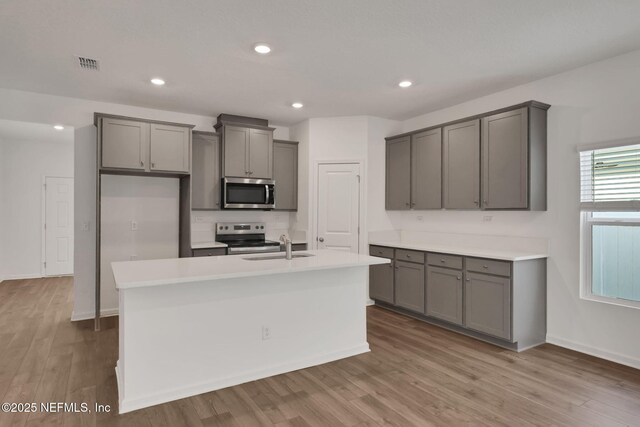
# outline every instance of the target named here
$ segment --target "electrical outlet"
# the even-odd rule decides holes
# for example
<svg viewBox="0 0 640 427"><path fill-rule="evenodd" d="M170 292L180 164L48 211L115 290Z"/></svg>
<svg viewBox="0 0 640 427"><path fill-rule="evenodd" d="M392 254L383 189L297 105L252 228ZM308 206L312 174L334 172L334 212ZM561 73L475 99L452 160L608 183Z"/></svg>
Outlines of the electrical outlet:
<svg viewBox="0 0 640 427"><path fill-rule="evenodd" d="M270 327L266 326L263 326L262 329L262 340L269 340L271 337L271 332Z"/></svg>
<svg viewBox="0 0 640 427"><path fill-rule="evenodd" d="M138 224L136 220L131 220L130 223L132 232L138 230Z"/></svg>
<svg viewBox="0 0 640 427"><path fill-rule="evenodd" d="M424 217L422 215L418 215L420 216L417 216L417 221L422 222L424 221Z"/></svg>
<svg viewBox="0 0 640 427"><path fill-rule="evenodd" d="M81 223L81 231L89 231L90 223L87 221L85 221Z"/></svg>
<svg viewBox="0 0 640 427"><path fill-rule="evenodd" d="M483 222L491 222L493 218L493 216L488 215L484 215L486 216L483 216Z"/></svg>
<svg viewBox="0 0 640 427"><path fill-rule="evenodd" d="M130 255L130 260L132 261L137 260L137 255Z"/></svg>
<svg viewBox="0 0 640 427"><path fill-rule="evenodd" d="M195 216L195 221L196 223L200 223L205 222L205 218L202 216Z"/></svg>

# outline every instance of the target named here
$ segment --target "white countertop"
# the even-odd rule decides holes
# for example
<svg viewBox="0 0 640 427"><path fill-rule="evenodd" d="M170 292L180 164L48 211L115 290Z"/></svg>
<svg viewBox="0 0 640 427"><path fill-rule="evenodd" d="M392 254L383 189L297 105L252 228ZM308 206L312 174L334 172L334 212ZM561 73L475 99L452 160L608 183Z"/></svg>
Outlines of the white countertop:
<svg viewBox="0 0 640 427"><path fill-rule="evenodd" d="M269 260L248 260L244 258L253 257L268 257L276 254L251 254L153 260L116 262L111 263L117 289L123 289L224 279L310 271L372 265L390 263L388 259L339 251L323 250L293 252L296 254L310 254L314 256L297 258L290 260L283 259Z"/></svg>
<svg viewBox="0 0 640 427"><path fill-rule="evenodd" d="M373 240L368 243L372 245L414 250L426 252L431 252L492 259L510 261L518 261L545 258L547 258L549 254L539 251L528 251L520 249L503 249L486 247L481 247L458 245L450 245L439 243L411 242L404 242L377 240Z"/></svg>
<svg viewBox="0 0 640 427"><path fill-rule="evenodd" d="M192 249L200 249L219 248L226 248L227 244L222 243L214 241L208 241L206 242L200 242L192 243L191 246Z"/></svg>

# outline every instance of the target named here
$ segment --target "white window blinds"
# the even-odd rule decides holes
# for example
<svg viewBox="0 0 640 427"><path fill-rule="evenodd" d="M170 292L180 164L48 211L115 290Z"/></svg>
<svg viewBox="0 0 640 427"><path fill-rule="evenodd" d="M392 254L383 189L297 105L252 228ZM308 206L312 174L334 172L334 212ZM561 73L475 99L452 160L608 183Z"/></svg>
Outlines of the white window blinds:
<svg viewBox="0 0 640 427"><path fill-rule="evenodd" d="M592 211L619 211L640 210L640 145L628 145L626 146L588 150L580 152L581 192L581 209Z"/></svg>

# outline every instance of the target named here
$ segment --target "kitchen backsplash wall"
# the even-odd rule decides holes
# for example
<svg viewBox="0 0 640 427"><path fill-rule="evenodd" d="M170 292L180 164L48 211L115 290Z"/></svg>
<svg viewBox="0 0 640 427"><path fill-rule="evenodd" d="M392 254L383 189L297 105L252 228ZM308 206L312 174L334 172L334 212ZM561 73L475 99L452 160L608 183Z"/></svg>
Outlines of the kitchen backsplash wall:
<svg viewBox="0 0 640 427"><path fill-rule="evenodd" d="M291 233L291 214L287 212L257 211L192 211L191 219L192 225L192 243L214 241L215 239L215 224L218 222L262 222L266 223L266 237L269 239L277 240L282 233Z"/></svg>

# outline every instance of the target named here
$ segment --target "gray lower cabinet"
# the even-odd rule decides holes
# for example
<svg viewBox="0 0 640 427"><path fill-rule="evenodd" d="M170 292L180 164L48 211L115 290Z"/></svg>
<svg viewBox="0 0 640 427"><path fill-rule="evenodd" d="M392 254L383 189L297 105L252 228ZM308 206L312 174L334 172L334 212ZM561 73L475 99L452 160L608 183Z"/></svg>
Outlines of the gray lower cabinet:
<svg viewBox="0 0 640 427"><path fill-rule="evenodd" d="M162 172L177 172L188 173L190 170L190 153L191 129L179 126L150 123L150 170Z"/></svg>
<svg viewBox="0 0 640 427"><path fill-rule="evenodd" d="M377 246L370 246L370 255L380 257L391 259L391 263L383 265L374 265L369 267L369 294L370 298L392 304L395 302L394 289L394 249Z"/></svg>
<svg viewBox="0 0 640 427"><path fill-rule="evenodd" d="M482 118L482 207L486 209L524 209L528 207L528 107Z"/></svg>
<svg viewBox="0 0 640 427"><path fill-rule="evenodd" d="M506 277L500 277L484 274L467 272L465 278L465 324L467 328L507 340L511 340L511 279Z"/></svg>
<svg viewBox="0 0 640 427"><path fill-rule="evenodd" d="M197 210L219 210L221 201L220 189L221 185L220 150L220 135L212 132L206 132L194 131L192 134L192 172L191 177L192 205L192 209Z"/></svg>
<svg viewBox="0 0 640 427"><path fill-rule="evenodd" d="M424 265L415 263L400 261L395 260L394 264L395 276L394 274L395 296L395 305L415 312L424 313L425 305L425 274Z"/></svg>
<svg viewBox="0 0 640 427"><path fill-rule="evenodd" d="M224 176L229 177L239 177L272 179L273 173L273 128L258 129L240 126L224 125L222 128L222 132Z"/></svg>
<svg viewBox="0 0 640 427"><path fill-rule="evenodd" d="M206 248L202 249L193 249L192 252L192 256L194 257L217 256L226 255L226 248Z"/></svg>
<svg viewBox="0 0 640 427"><path fill-rule="evenodd" d="M444 209L479 209L480 191L480 120L471 121L448 126L443 129L443 179Z"/></svg>
<svg viewBox="0 0 640 427"><path fill-rule="evenodd" d="M438 128L416 134L411 136L411 208L416 209L440 209L442 205L442 130Z"/></svg>
<svg viewBox="0 0 640 427"><path fill-rule="evenodd" d="M387 210L409 210L411 206L411 140L408 136L386 141L386 193L385 205Z"/></svg>
<svg viewBox="0 0 640 427"><path fill-rule="evenodd" d="M450 322L459 325L463 325L463 283L462 279L463 273L461 270L452 270L452 269L429 266L427 267L426 290L426 314L430 316Z"/></svg>
<svg viewBox="0 0 640 427"><path fill-rule="evenodd" d="M305 243L295 243L297 244L292 244L292 251L303 251L307 250L307 244Z"/></svg>
<svg viewBox="0 0 640 427"><path fill-rule="evenodd" d="M112 118L102 118L100 123L101 159L101 168L107 168L128 169L144 171L150 166L147 163L147 155L149 148L149 137L150 127L149 123L122 119Z"/></svg>
<svg viewBox="0 0 640 427"><path fill-rule="evenodd" d="M100 130L99 137L101 168L107 171L111 169L137 172L169 173L185 175L190 173L191 141L191 130L192 126L186 125L160 123L148 121L97 115Z"/></svg>
<svg viewBox="0 0 640 427"><path fill-rule="evenodd" d="M436 253L430 253L393 247L370 245L370 255L392 259L393 268L383 265L370 267L370 297L386 308L396 307L400 312L411 311L414 316L433 323L442 325L444 320L451 329L519 351L546 342L546 258L516 261L509 261Z"/></svg>
<svg viewBox="0 0 640 427"><path fill-rule="evenodd" d="M275 210L280 210L293 211L297 210L298 176L298 142L275 140L273 143L273 177L276 183L275 198Z"/></svg>

